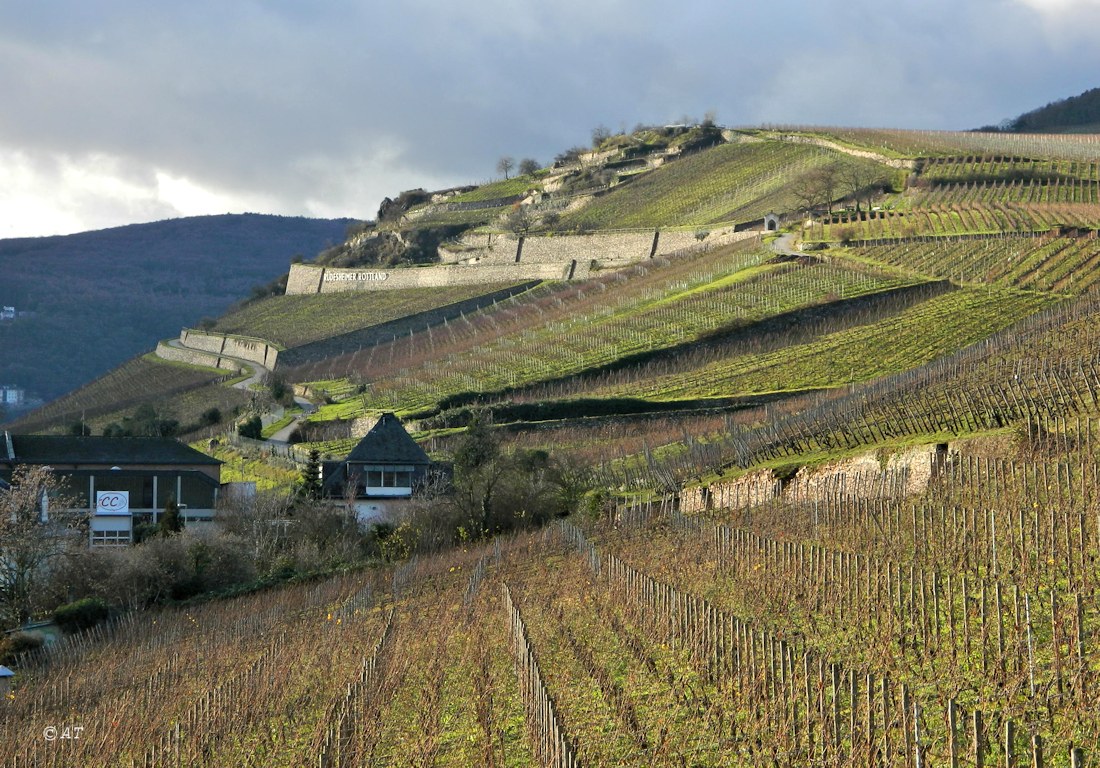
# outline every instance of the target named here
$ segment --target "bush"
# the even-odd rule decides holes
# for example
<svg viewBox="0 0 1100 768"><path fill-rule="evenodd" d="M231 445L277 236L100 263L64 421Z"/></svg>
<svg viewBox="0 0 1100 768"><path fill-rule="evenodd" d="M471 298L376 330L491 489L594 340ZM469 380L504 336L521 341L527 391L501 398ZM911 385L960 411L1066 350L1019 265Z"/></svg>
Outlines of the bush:
<svg viewBox="0 0 1100 768"><path fill-rule="evenodd" d="M258 415L251 418L238 426L238 434L242 437L254 439L262 439L262 420Z"/></svg>
<svg viewBox="0 0 1100 768"><path fill-rule="evenodd" d="M54 620L62 631L71 634L91 628L108 617L109 609L106 601L99 598L89 597L60 606L54 611Z"/></svg>
<svg viewBox="0 0 1100 768"><path fill-rule="evenodd" d="M44 637L40 633L24 632L16 632L0 639L0 664L12 664L22 654L40 649L45 643Z"/></svg>
<svg viewBox="0 0 1100 768"><path fill-rule="evenodd" d="M850 244L856 238L856 232L854 228L850 226L844 226L836 229L834 233L837 239L844 245Z"/></svg>
<svg viewBox="0 0 1100 768"><path fill-rule="evenodd" d="M133 544L139 544L156 535L159 531L159 526L150 522L140 522L134 524L133 533Z"/></svg>

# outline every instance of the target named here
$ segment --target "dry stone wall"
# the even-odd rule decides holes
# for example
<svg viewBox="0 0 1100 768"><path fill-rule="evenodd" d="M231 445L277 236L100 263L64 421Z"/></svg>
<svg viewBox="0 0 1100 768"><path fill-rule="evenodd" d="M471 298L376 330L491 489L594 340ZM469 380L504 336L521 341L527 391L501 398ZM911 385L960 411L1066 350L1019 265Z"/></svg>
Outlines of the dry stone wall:
<svg viewBox="0 0 1100 768"><path fill-rule="evenodd" d="M742 509L761 505L778 498L791 502L819 500L838 492L856 498L874 498L921 493L943 468L947 453L945 446L927 445L892 454L882 459L872 452L814 467L803 467L785 484L767 470L756 471L734 480L719 482L704 487L687 489L681 494L680 505L683 513L697 513L712 509Z"/></svg>
<svg viewBox="0 0 1100 768"><path fill-rule="evenodd" d="M744 509L762 505L776 498L781 493L781 485L770 470L758 470L733 480L718 482L707 486L685 489L680 496L680 511L686 514L700 513L710 509Z"/></svg>
<svg viewBox="0 0 1100 768"><path fill-rule="evenodd" d="M256 363L272 371L277 363L279 349L262 339L186 329L181 333L180 341L183 346L188 348L241 359Z"/></svg>
<svg viewBox="0 0 1100 768"><path fill-rule="evenodd" d="M156 350L157 357L165 360L209 367L213 367L231 371L240 371L240 365L236 362L211 352L170 346L167 342L158 342Z"/></svg>
<svg viewBox="0 0 1100 768"><path fill-rule="evenodd" d="M485 265L456 265L395 269L338 269L298 264L292 265L286 291L287 294L390 290L495 283L516 283L535 280L564 280L587 276L587 265L559 264L533 264L497 263Z"/></svg>
<svg viewBox="0 0 1100 768"><path fill-rule="evenodd" d="M343 269L304 264L292 264L286 290L287 295L364 290L392 290L500 282L583 279L589 276L591 268L620 268L657 256L667 255L703 246L713 247L756 237L756 232L725 231L708 233L702 240L693 232L631 232L584 235L529 236L521 238L512 235L472 236L461 242L462 251L440 250L440 258L446 263L437 266L393 269Z"/></svg>

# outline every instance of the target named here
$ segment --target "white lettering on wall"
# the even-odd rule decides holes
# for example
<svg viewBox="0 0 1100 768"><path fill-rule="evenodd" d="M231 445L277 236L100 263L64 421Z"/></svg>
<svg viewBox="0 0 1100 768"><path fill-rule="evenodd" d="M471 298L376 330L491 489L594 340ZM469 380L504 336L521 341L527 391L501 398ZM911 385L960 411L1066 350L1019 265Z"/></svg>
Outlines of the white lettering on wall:
<svg viewBox="0 0 1100 768"><path fill-rule="evenodd" d="M385 272L326 272L324 276L324 282L372 281L383 281L387 279L389 275Z"/></svg>

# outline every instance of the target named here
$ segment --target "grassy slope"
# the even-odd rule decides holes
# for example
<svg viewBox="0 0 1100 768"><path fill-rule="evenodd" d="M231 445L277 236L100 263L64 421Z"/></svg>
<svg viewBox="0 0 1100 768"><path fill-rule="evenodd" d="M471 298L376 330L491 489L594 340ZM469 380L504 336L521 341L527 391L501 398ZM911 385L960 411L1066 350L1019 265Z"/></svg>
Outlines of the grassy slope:
<svg viewBox="0 0 1100 768"><path fill-rule="evenodd" d="M43 407L13 424L13 431L32 432L52 428L66 428L71 424L82 419L90 420L132 409L143 403L166 403L188 392L202 388L213 381L228 376L228 371L165 361L149 354L131 360L93 382Z"/></svg>
<svg viewBox="0 0 1100 768"><path fill-rule="evenodd" d="M623 356L648 352L691 342L774 314L816 304L827 297L851 297L896 286L902 281L889 275L822 265L812 266L777 263L759 266L769 255L733 248L654 272L634 284L630 281L616 287L615 303L605 300L581 308L553 321L533 312L513 332L448 353L444 345L435 346L435 353L415 367L403 360L393 363L370 361L358 371L366 385L366 393L337 406L322 408L316 419L354 416L366 411L390 408L409 410L428 408L443 398L471 391L487 392L573 375L588 369L611 364ZM415 355L413 343L399 350ZM743 280L730 279L741 271L746 273ZM376 357L385 361L386 351L380 351Z"/></svg>
<svg viewBox="0 0 1100 768"><path fill-rule="evenodd" d="M616 188L581 209L562 218L559 227L621 228L667 226L700 226L761 218L769 209L784 210L793 207L792 185L812 169L831 161L844 163L859 162L838 153L805 144L774 142L748 142L720 146L667 164L621 187Z"/></svg>
<svg viewBox="0 0 1100 768"><path fill-rule="evenodd" d="M585 396L622 397L628 396L659 399L726 397L744 394L834 387L896 373L946 355L987 336L1052 303L1052 298L1040 294L1011 291L959 290L920 304L886 320L823 336L808 343L786 347L779 350L730 358L695 369L593 391ZM868 350L881 350L883 354L867 355Z"/></svg>
<svg viewBox="0 0 1100 768"><path fill-rule="evenodd" d="M215 329L220 332L259 336L289 348L397 319L497 290L501 286L493 284L436 288L422 288L392 291L353 292L309 295L276 296L250 303L219 319Z"/></svg>

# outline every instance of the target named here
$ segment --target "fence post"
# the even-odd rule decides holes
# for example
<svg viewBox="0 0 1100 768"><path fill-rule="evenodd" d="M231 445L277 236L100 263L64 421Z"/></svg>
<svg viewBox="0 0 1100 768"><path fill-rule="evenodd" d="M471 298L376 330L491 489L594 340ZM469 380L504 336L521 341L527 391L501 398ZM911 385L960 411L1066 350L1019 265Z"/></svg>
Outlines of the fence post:
<svg viewBox="0 0 1100 768"><path fill-rule="evenodd" d="M958 768L957 735L957 706L954 699L949 699L947 712L948 722L948 736L949 762L950 768Z"/></svg>

